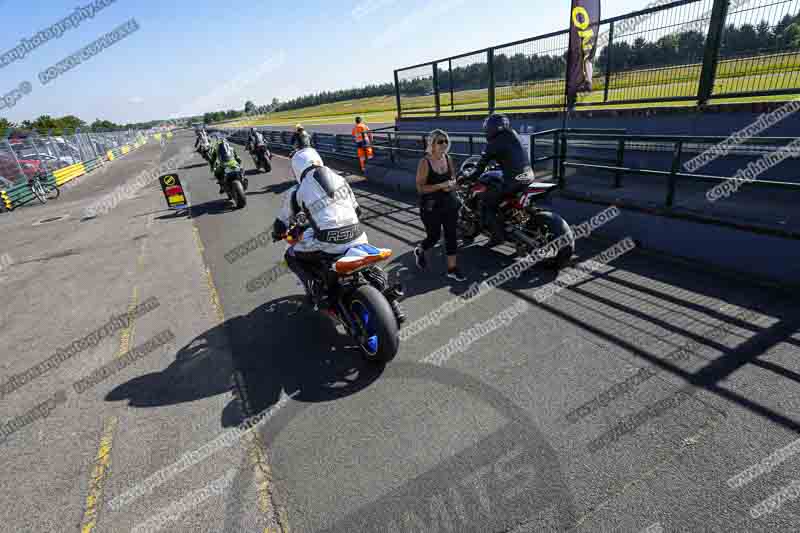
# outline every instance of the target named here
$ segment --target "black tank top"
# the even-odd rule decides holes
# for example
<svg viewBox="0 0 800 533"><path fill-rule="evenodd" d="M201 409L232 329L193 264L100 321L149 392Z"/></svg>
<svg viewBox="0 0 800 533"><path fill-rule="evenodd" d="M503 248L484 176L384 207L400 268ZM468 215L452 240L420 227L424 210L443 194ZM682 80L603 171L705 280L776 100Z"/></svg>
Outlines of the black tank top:
<svg viewBox="0 0 800 533"><path fill-rule="evenodd" d="M423 203L427 200L435 200L437 208L442 208L452 206L452 201L456 200L454 191L435 191L437 192L423 194L420 199ZM427 185L437 185L451 180L451 171L449 158L447 158L447 169L446 173L441 174L434 171L431 161L427 158L425 158L429 168L429 174L427 178Z"/></svg>

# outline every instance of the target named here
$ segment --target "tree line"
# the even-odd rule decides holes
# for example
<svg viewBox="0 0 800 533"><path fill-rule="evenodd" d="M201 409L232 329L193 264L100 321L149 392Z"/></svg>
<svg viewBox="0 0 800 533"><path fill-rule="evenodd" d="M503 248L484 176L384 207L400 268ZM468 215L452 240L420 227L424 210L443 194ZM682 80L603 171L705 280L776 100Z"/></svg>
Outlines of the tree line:
<svg viewBox="0 0 800 533"><path fill-rule="evenodd" d="M165 120L159 120L137 123L119 124L106 120L96 119L93 123L88 123L77 117L72 115L56 118L44 114L34 120L24 120L18 124L0 117L0 135L7 131L16 129L44 133L51 132L55 135L73 133L77 128L84 132L146 130L158 126L166 122L176 122Z"/></svg>

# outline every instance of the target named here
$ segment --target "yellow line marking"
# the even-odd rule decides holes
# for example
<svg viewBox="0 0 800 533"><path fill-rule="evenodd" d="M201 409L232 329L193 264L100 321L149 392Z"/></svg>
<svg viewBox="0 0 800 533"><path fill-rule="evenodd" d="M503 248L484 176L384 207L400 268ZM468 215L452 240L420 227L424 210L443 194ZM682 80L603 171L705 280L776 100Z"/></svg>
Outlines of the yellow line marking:
<svg viewBox="0 0 800 533"><path fill-rule="evenodd" d="M114 358L118 358L128 352L130 348L134 329L134 313L135 309L138 304L138 287L134 286L132 295L128 310L129 325L121 331L120 342L119 348Z"/></svg>
<svg viewBox="0 0 800 533"><path fill-rule="evenodd" d="M223 324L225 320L224 313L210 270L206 267L206 272L207 282L209 289L211 302L216 314L218 320L220 324Z"/></svg>
<svg viewBox="0 0 800 533"><path fill-rule="evenodd" d="M91 533L95 528L97 522L99 505L102 496L104 484L111 465L111 451L114 433L118 422L117 417L111 417L106 420L105 427L100 443L89 485L89 489L86 500L86 509L82 521L81 533Z"/></svg>
<svg viewBox="0 0 800 533"><path fill-rule="evenodd" d="M253 432L249 437L249 455L254 466L257 492L257 499L261 510L264 514L269 525L264 528L264 533L289 533L288 518L285 509L281 509L280 515L276 520L280 523L275 523L275 515L272 500L272 475L263 443L257 433ZM220 324L223 324L225 320L224 313L214 281L209 269L206 265L205 269L211 302ZM201 253L205 250L197 226L193 223L193 231L198 249Z"/></svg>
<svg viewBox="0 0 800 533"><path fill-rule="evenodd" d="M193 233L196 245L201 255L201 259L204 263L207 282L211 304L214 309L217 319L221 325L225 321L224 312L212 275L209 269L205 264L204 258L202 256L205 249L197 227L192 222Z"/></svg>
<svg viewBox="0 0 800 533"><path fill-rule="evenodd" d="M204 252L205 249L203 244L199 233L199 229L193 224L192 229L193 227L193 232L196 244L201 253Z"/></svg>
<svg viewBox="0 0 800 533"><path fill-rule="evenodd" d="M109 471L114 432L118 424L118 417L112 416L105 420L105 429L100 444L90 482L89 492L86 501L86 508L82 522L81 533L91 533L95 529L105 481L110 474ZM129 325L121 331L119 347L114 357L118 358L128 352L132 342L134 330L134 312L138 302L138 287L134 285L128 309ZM141 272L144 266L145 244L147 239L143 239L137 259L137 273ZM150 225L151 219L149 219L146 228Z"/></svg>
<svg viewBox="0 0 800 533"><path fill-rule="evenodd" d="M264 533L290 533L286 510L282 508L277 524L273 523L275 514L272 503L272 473L265 452L265 448L258 435L254 432L249 435L249 455L254 466L257 491L257 499L261 510L266 517L269 525L264 528ZM205 269L211 302L220 324L223 324L225 320L224 313L214 281L210 271L206 265ZM197 226L193 224L193 232L196 244L202 256L204 248Z"/></svg>
<svg viewBox="0 0 800 533"><path fill-rule="evenodd" d="M267 517L268 525L264 529L264 533L288 533L288 529L282 524L274 522L275 512L274 513L272 490L272 472L262 443L258 434L254 432L249 435L249 455L254 467L257 492L257 498L260 510ZM284 522L279 518L279 522Z"/></svg>

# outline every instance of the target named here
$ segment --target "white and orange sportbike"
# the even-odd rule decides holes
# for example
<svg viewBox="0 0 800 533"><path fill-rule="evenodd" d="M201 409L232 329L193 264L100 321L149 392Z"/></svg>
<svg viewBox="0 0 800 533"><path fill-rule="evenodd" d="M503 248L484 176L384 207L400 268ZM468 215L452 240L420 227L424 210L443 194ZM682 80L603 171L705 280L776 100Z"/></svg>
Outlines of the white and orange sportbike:
<svg viewBox="0 0 800 533"><path fill-rule="evenodd" d="M370 245L358 221L359 206L346 180L322 164L320 155L312 147L297 151L292 158L292 170L299 184L289 191L273 232L273 240L286 240L288 244L287 261L304 258L306 274L311 275L309 296L317 310L322 310L342 324L347 332L357 343L368 360L385 365L394 358L399 348L399 331L406 318L398 301L403 295L402 285L389 285L388 275L377 265L392 257L392 250ZM309 256L314 258L313 264L308 262Z"/></svg>

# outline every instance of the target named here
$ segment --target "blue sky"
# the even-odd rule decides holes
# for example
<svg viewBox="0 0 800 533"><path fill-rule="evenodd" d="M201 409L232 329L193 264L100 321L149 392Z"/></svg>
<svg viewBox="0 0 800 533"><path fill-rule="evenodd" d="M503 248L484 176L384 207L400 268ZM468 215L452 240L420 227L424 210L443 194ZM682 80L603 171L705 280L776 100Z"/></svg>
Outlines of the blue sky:
<svg viewBox="0 0 800 533"><path fill-rule="evenodd" d="M119 0L11 65L0 68L0 97L28 80L34 88L12 108L0 111L0 116L16 122L46 114L54 116L75 115L89 122L99 118L121 123L143 121L231 108L242 108L246 99L261 104L314 92L393 81L393 69L566 28L570 0L359 0L287 2L190 2L186 0ZM71 2L56 0L1 1L3 14L0 55L72 13L76 7L88 5L90 0ZM44 86L37 75L133 17L141 29ZM603 18L645 8L645 0L604 0Z"/></svg>

